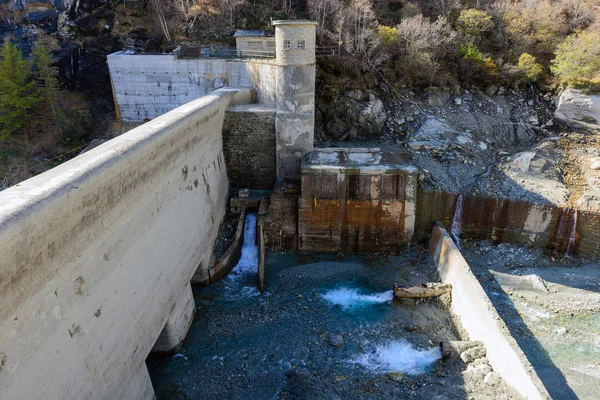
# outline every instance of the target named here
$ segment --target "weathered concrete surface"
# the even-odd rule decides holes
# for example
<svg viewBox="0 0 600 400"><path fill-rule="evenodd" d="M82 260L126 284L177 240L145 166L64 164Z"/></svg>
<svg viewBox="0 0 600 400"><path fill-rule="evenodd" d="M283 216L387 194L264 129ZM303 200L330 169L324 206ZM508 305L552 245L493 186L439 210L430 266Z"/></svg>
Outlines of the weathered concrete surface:
<svg viewBox="0 0 600 400"><path fill-rule="evenodd" d="M591 124L600 125L600 95L587 95L578 90L572 89L566 89L561 94L558 100L557 108L555 112L555 116L560 119L570 122L582 122Z"/></svg>
<svg viewBox="0 0 600 400"><path fill-rule="evenodd" d="M189 281L198 266L208 280L207 264L225 206L228 185L222 147L221 131L225 110L233 99L235 90L221 89L174 110L57 167L0 193L0 360L0 397L8 399L152 399L153 393L144 362L174 310L189 310L189 306L180 304L182 294L189 293Z"/></svg>
<svg viewBox="0 0 600 400"><path fill-rule="evenodd" d="M379 149L322 149L310 153L304 160L302 168L302 194L299 200L298 211L298 226L299 246L300 250L323 251L393 251L409 244L414 232L417 177L416 168L403 164L399 164L393 153L383 152Z"/></svg>
<svg viewBox="0 0 600 400"><path fill-rule="evenodd" d="M161 54L157 55L117 52L107 56L107 60L113 88L113 92L120 117L126 120L149 120L161 115L221 87L228 86L255 87L259 101L268 104L273 104L275 82L274 63L220 59L178 59L172 54Z"/></svg>
<svg viewBox="0 0 600 400"><path fill-rule="evenodd" d="M485 239L495 242L522 244L551 249L561 252L575 253L594 256L600 254L600 213L596 212L552 205L531 203L523 201L484 197L463 197L463 214L457 212L458 195L449 193L429 191L419 191L417 197L417 208L414 241L422 241L426 240L428 230L432 228L437 219L447 226L452 226L462 236L475 239Z"/></svg>
<svg viewBox="0 0 600 400"><path fill-rule="evenodd" d="M470 340L484 342L488 360L493 369L522 395L530 400L537 399L550 399L549 395L535 371L510 333L465 260L445 229L439 225L433 227L432 237L429 243L429 249L437 265L442 282L452 285L452 298L451 309L453 313L459 317L463 328L467 331Z"/></svg>
<svg viewBox="0 0 600 400"><path fill-rule="evenodd" d="M172 353L179 351L193 321L196 309L193 294L190 284L187 287L177 300L168 320L153 347L151 352Z"/></svg>
<svg viewBox="0 0 600 400"><path fill-rule="evenodd" d="M232 187L269 190L274 188L276 176L276 145L275 120L276 110L255 104L231 107L227 110L224 123L223 132L224 153L227 166L228 176Z"/></svg>

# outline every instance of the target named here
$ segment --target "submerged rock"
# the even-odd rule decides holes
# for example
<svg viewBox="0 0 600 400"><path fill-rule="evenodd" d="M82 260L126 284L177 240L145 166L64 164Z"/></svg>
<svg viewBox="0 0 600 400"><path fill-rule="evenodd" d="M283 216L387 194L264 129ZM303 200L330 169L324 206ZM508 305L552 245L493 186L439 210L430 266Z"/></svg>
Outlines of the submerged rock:
<svg viewBox="0 0 600 400"><path fill-rule="evenodd" d="M337 335L330 335L329 338L329 344L334 347L337 348L339 348L343 346L345 342L344 339L343 335L339 334L335 334Z"/></svg>
<svg viewBox="0 0 600 400"><path fill-rule="evenodd" d="M401 383L403 381L404 377L404 373L403 373L399 371L395 371L393 372L387 372L386 375L390 380L397 383Z"/></svg>

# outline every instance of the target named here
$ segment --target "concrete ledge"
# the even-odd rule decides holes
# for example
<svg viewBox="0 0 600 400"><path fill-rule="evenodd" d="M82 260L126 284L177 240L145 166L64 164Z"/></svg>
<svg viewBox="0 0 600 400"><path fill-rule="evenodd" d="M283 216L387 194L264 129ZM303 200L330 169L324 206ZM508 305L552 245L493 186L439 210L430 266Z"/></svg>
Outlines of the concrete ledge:
<svg viewBox="0 0 600 400"><path fill-rule="evenodd" d="M487 352L487 357L494 370L498 373L523 396L531 400L536 399L551 399L549 394L532 366L512 336L467 263L443 226L439 223L434 226L431 239L429 243L429 249L438 267L439 273L443 283L451 284L453 288L451 311L460 318L462 325L467 332L470 340L484 342Z"/></svg>

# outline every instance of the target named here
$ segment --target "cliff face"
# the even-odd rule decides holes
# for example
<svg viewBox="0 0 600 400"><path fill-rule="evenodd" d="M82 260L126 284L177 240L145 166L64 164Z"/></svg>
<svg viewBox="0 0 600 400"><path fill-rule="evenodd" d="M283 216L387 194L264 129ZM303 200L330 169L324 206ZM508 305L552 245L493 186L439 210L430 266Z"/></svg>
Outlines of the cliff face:
<svg viewBox="0 0 600 400"><path fill-rule="evenodd" d="M154 50L160 48L160 39L149 35L144 27L148 25L147 16L141 14L139 20L135 17L140 13L141 4L112 4L105 0L35 0L0 0L0 39L4 40L8 35L18 45L25 55L29 54L36 42L44 43L51 50L57 64L61 84L68 89L86 92L90 101L90 107L93 112L102 114L112 111L112 97L106 59L106 55L122 49L126 46L134 47L140 50ZM130 9L127 21L118 21L119 8Z"/></svg>

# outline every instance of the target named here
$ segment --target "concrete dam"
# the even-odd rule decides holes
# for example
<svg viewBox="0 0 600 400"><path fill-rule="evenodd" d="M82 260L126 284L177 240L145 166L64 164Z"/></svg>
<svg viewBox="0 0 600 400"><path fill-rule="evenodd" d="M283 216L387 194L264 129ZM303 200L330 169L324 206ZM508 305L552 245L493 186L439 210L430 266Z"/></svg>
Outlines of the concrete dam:
<svg viewBox="0 0 600 400"><path fill-rule="evenodd" d="M108 57L116 106L122 119L150 121L49 171L0 193L0 399L153 399L156 394L145 362L151 352L171 354L179 350L192 326L197 309L191 284L209 285L228 273L236 262L225 263L217 271L213 251L222 221L234 198L245 208L257 211L258 262L264 276L265 254L270 251L345 253L404 251L413 243L428 243L441 281L452 286L452 304L448 310L459 317L472 342L486 347L490 368L525 398L550 398L547 390L516 341L510 336L444 225L457 240L468 237L598 256L600 245L599 216L554 206L419 190L419 173L400 146L313 148L315 96L315 23L304 21L275 21L274 54L239 53L237 58L186 58L180 53L160 55L116 53ZM239 187L261 192L258 198L236 195Z"/></svg>

